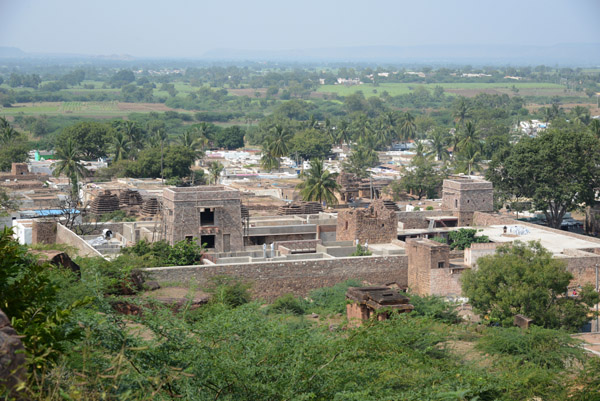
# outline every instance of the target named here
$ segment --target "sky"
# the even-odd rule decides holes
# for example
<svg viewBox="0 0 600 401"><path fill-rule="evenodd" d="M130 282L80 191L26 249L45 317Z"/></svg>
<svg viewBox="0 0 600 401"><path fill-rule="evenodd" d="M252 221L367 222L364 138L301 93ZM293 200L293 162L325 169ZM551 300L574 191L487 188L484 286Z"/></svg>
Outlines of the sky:
<svg viewBox="0 0 600 401"><path fill-rule="evenodd" d="M400 46L493 44L552 45L562 43L600 43L600 0L395 0L340 0L210 0L0 0L0 46L16 47L31 53L69 53L89 55L127 54L138 57L201 57L205 52L215 49L262 50L281 50L363 46Z"/></svg>

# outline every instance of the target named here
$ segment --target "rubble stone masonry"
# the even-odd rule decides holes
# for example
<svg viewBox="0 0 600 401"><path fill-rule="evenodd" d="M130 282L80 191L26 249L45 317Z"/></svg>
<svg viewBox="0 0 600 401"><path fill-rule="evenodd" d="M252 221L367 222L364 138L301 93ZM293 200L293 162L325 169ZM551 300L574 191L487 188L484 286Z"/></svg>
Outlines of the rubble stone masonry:
<svg viewBox="0 0 600 401"><path fill-rule="evenodd" d="M357 238L361 244L368 242L369 244L382 243L388 243L397 238L397 232L398 220L396 212L386 208L382 200L376 200L366 209L351 209L338 212L336 235L336 241L355 241Z"/></svg>

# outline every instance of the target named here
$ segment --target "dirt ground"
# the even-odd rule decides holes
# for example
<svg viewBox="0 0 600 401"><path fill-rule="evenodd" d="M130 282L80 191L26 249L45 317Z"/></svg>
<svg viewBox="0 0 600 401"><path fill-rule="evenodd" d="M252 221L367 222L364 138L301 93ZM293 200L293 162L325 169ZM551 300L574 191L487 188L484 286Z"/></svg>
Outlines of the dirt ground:
<svg viewBox="0 0 600 401"><path fill-rule="evenodd" d="M120 110L131 112L135 112L139 111L140 112L151 111L162 112L166 111L177 110L166 106L161 103L129 103L119 102L116 107Z"/></svg>
<svg viewBox="0 0 600 401"><path fill-rule="evenodd" d="M583 333L574 335L572 336L579 339L585 341L584 348L597 352L600 357L600 333ZM592 322L592 329L595 330L595 322Z"/></svg>

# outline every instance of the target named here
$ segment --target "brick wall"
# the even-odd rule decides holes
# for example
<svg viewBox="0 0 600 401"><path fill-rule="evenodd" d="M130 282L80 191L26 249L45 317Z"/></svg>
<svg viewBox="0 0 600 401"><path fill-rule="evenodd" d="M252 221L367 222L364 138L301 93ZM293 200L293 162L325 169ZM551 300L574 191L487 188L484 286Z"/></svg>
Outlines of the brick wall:
<svg viewBox="0 0 600 401"><path fill-rule="evenodd" d="M154 279L160 282L197 282L201 288L205 287L209 282L210 277L217 275L227 275L239 278L253 283L253 292L256 297L268 300L272 300L288 292L298 296L306 296L311 290L333 285L351 278L361 280L373 285L381 285L395 281L400 286L407 286L407 257L403 255L398 256L387 256L353 257L330 259L289 261L283 262L269 262L246 264L214 265L150 268L143 269L150 273Z"/></svg>
<svg viewBox="0 0 600 401"><path fill-rule="evenodd" d="M462 270L447 268L441 269L431 269L430 274L430 294L433 295L457 297L461 296L461 282Z"/></svg>

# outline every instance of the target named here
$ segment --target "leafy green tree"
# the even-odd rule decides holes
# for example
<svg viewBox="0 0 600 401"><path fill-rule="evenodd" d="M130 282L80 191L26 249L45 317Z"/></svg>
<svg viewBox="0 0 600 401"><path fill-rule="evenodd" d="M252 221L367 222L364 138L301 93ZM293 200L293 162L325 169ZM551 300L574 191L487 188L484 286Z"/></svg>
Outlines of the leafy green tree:
<svg viewBox="0 0 600 401"><path fill-rule="evenodd" d="M436 170L434 164L424 158L415 157L400 180L400 188L407 192L410 192L417 196L420 201L424 196L428 198L434 198L438 195L442 185L443 179L447 176L445 172Z"/></svg>
<svg viewBox="0 0 600 401"><path fill-rule="evenodd" d="M405 112L402 117L402 118L399 130L403 140L413 139L416 134L416 128L415 119L413 115L409 112Z"/></svg>
<svg viewBox="0 0 600 401"><path fill-rule="evenodd" d="M308 201L316 201L320 203L324 202L328 205L334 205L338 203L335 192L340 190L336 180L338 174L329 172L324 166L323 160L319 159L314 159L310 161L310 168L301 174L303 181L296 186L299 190L303 200Z"/></svg>
<svg viewBox="0 0 600 401"><path fill-rule="evenodd" d="M354 175L360 178L365 178L370 176L370 172L366 169L376 166L379 162L378 154L372 149L360 144L353 148L352 152L343 163L343 171Z"/></svg>
<svg viewBox="0 0 600 401"><path fill-rule="evenodd" d="M233 150L244 147L244 141L245 131L241 126L236 125L234 126L228 127L217 131L213 136L215 146L220 148L224 148L229 150Z"/></svg>
<svg viewBox="0 0 600 401"><path fill-rule="evenodd" d="M565 213L585 205L591 205L595 198L595 188L600 188L600 140L591 133L583 125L562 123L556 120L554 126L535 138L525 138L515 145L506 157L493 159L485 176L493 182L495 188L517 198L531 198L536 209L544 211L549 227L560 228Z"/></svg>
<svg viewBox="0 0 600 401"><path fill-rule="evenodd" d="M180 145L171 145L163 148L163 175L165 179L176 177L188 177L191 173L190 167L193 163L195 159L195 153L191 150ZM140 152L136 161L127 163L124 167L126 176L144 178L161 178L161 147L149 147Z"/></svg>
<svg viewBox="0 0 600 401"><path fill-rule="evenodd" d="M97 122L81 122L65 128L57 138L57 148L66 147L69 140L76 144L81 154L82 158L89 160L107 156L108 145L112 130L110 126L106 124Z"/></svg>
<svg viewBox="0 0 600 401"><path fill-rule="evenodd" d="M72 138L68 138L65 143L56 150L55 156L58 161L53 164L53 174L56 176L64 175L68 177L72 188L71 193L72 199L77 200L79 199L78 188L78 182L87 175L87 170L81 162L81 151Z"/></svg>
<svg viewBox="0 0 600 401"><path fill-rule="evenodd" d="M6 171L10 170L12 163L25 162L27 161L29 147L26 142L26 137L22 134L15 130L5 118L0 117L0 171Z"/></svg>
<svg viewBox="0 0 600 401"><path fill-rule="evenodd" d="M553 258L552 254L541 246L539 242L533 242L527 245L517 241L510 246L499 248L495 255L479 258L477 262L478 268L463 273L462 280L463 294L468 297L473 307L478 313L488 316L490 321L509 327L513 324L513 319L516 314L521 314L533 319L534 324L548 328L576 331L584 324L589 321L590 307L598 301L598 296L593 289L587 287L582 290L579 299L565 296L570 281L573 277L566 269L564 261Z"/></svg>
<svg viewBox="0 0 600 401"><path fill-rule="evenodd" d="M329 137L325 135L321 132L315 129L307 129L296 133L290 141L289 151L291 155L297 155L305 160L310 159L323 159L330 155L332 144Z"/></svg>
<svg viewBox="0 0 600 401"><path fill-rule="evenodd" d="M221 172L224 170L224 166L219 162L217 161L213 161L208 164L208 169L209 177L213 184L218 185Z"/></svg>

